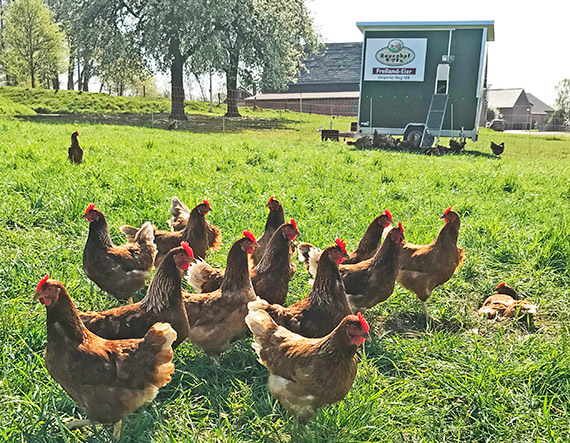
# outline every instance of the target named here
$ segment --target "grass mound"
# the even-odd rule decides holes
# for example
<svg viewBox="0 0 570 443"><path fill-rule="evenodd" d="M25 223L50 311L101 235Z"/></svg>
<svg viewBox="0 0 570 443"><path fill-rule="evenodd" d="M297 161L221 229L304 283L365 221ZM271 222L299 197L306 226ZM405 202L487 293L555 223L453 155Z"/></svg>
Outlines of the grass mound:
<svg viewBox="0 0 570 443"><path fill-rule="evenodd" d="M12 116L19 115L32 115L36 114L32 109L25 105L18 103L13 102L10 98L0 95L0 115Z"/></svg>

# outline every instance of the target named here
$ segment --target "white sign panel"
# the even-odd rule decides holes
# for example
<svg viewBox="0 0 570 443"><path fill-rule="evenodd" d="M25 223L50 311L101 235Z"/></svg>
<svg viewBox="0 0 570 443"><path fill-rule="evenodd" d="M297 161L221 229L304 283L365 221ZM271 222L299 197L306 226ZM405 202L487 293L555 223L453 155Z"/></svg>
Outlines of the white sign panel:
<svg viewBox="0 0 570 443"><path fill-rule="evenodd" d="M364 81L399 81L422 82L424 79L426 52L427 52L427 38L371 38L366 40L365 65Z"/></svg>

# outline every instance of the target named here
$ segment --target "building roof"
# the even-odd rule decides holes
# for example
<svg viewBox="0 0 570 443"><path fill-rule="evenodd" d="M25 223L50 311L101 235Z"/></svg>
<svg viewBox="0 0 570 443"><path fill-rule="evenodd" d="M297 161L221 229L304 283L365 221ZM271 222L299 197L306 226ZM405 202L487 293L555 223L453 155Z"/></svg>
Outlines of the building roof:
<svg viewBox="0 0 570 443"><path fill-rule="evenodd" d="M487 89L487 95L488 105L489 107L498 109L503 108L510 108L514 107L520 96L524 93L524 89L520 88L514 88L512 89Z"/></svg>
<svg viewBox="0 0 570 443"><path fill-rule="evenodd" d="M304 61L305 69L301 69L301 72L297 79L297 84L347 83L360 83L362 44L361 42L351 42L349 43L326 43L324 50L320 54L311 56Z"/></svg>
<svg viewBox="0 0 570 443"><path fill-rule="evenodd" d="M526 93L527 97L529 101L532 105L532 114L542 114L546 115L548 113L554 112L555 110L532 94L530 93Z"/></svg>
<svg viewBox="0 0 570 443"><path fill-rule="evenodd" d="M258 94L252 97L248 97L244 100L249 103L256 100L261 101L286 100L297 100L301 99L305 100L312 99L334 99L359 98L359 91L344 91L342 92L318 92L296 93L274 93Z"/></svg>
<svg viewBox="0 0 570 443"><path fill-rule="evenodd" d="M366 27L367 30L419 30L424 29L428 30L443 29L458 29L487 28L487 41L494 41L494 20L488 20L486 21L430 21L408 22L357 22L356 25L363 33Z"/></svg>

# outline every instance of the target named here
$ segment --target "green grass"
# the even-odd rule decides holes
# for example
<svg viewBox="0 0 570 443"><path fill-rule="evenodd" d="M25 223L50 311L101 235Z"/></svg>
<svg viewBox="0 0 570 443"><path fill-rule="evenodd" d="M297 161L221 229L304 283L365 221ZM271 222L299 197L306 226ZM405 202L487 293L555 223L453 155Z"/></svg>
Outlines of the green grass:
<svg viewBox="0 0 570 443"><path fill-rule="evenodd" d="M404 153L354 149L341 143L319 141L315 128L328 123L329 117L250 111L280 124L267 131L251 131L246 124L237 134L210 134L121 126L61 124L0 120L0 374L0 438L9 441L111 441L111 428L101 426L68 432L60 420L83 413L46 371L42 354L45 344L45 308L32 301L36 283L46 272L65 283L80 310L103 309L118 305L116 301L92 286L81 270L81 255L89 227L80 217L91 201L106 213L114 240L124 242L118 227L125 223L139 225L148 219L165 229L170 199L175 194L191 206L206 197L214 208L210 220L222 229L224 246L208 261L223 265L230 246L245 228L261 235L266 217L265 201L273 194L284 204L286 216L297 219L302 239L324 247L340 235L353 249L371 219L387 207L403 223L408 241L429 243L441 228L440 214L450 204L463 216L459 242L468 255L462 268L428 300L429 311L439 322L434 332L425 334L418 320L419 307L410 293L398 287L388 300L366 313L374 332L372 341L363 348L356 382L345 401L323 409L307 427L299 426L266 390L267 372L256 360L248 339L241 340L222 356L219 368L189 342L176 350L174 380L161 390L156 400L124 420L123 441L412 442L561 442L570 440L570 359L569 346L570 224L570 139L493 133L482 129L480 143L469 143L465 154L434 157ZM540 306L535 329L511 322L495 323L478 318L474 312L494 287L504 280ZM78 128L86 162L78 167L65 161L70 133ZM308 293L307 273L301 268L291 284L290 302ZM506 142L502 159L490 155L489 140ZM343 130L351 119L339 119L334 123Z"/></svg>
<svg viewBox="0 0 570 443"><path fill-rule="evenodd" d="M7 97L0 95L0 115L13 116L34 115L35 113L32 109L20 103L16 103Z"/></svg>

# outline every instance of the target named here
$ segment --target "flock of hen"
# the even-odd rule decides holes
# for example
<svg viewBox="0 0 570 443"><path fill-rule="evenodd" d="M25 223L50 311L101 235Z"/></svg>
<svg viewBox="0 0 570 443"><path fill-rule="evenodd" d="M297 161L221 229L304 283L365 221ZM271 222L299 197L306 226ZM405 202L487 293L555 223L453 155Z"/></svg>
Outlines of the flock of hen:
<svg viewBox="0 0 570 443"><path fill-rule="evenodd" d="M113 245L105 215L91 203L83 216L89 223L89 233L83 254L83 268L87 276L104 291L131 303L101 312L79 312L63 284L46 276L38 284L35 296L47 309L47 343L45 356L48 372L85 411L91 420L115 424L115 436L120 435L121 419L155 397L159 389L171 381L173 349L187 339L215 360L237 339L253 333L253 346L261 362L269 371L269 390L287 410L306 424L320 407L343 400L351 387L357 372L357 349L369 336L369 326L362 313L390 297L397 282L417 295L428 318L425 303L435 288L449 280L463 260L464 252L457 244L461 217L449 207L442 215L445 223L435 240L426 246L405 242L402 224L394 226L391 214L387 209L370 223L355 251L347 253L344 242L339 239L322 251L307 243L295 243L299 233L295 219L286 224L282 204L272 197L267 204L269 212L263 235L257 240L249 230L230 249L225 270L213 268L204 261L207 252L219 248L221 241L220 231L205 219L212 208L206 199L190 210L176 196L172 200L170 231L159 231L147 221L139 229L129 226L120 227L129 240L125 245ZM490 317L505 317L535 314L535 307L517 297L513 290L501 283L495 295L486 300L481 312ZM296 251L313 279L312 288L305 298L285 308L289 282L296 271L292 258ZM143 288L154 266L156 271L143 300L132 304L132 295ZM190 294L181 287L184 275L195 292ZM89 421L75 420L67 425L71 428L86 425Z"/></svg>

